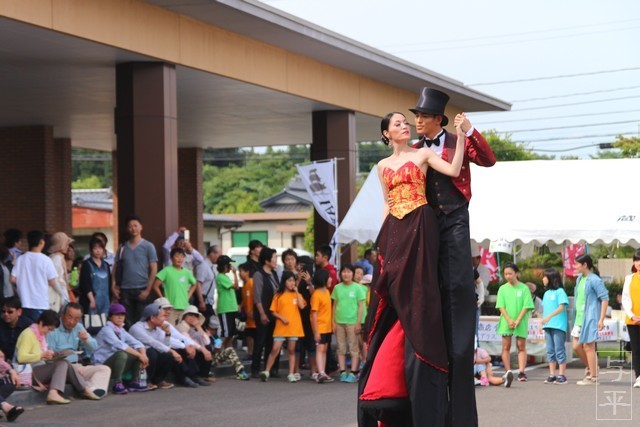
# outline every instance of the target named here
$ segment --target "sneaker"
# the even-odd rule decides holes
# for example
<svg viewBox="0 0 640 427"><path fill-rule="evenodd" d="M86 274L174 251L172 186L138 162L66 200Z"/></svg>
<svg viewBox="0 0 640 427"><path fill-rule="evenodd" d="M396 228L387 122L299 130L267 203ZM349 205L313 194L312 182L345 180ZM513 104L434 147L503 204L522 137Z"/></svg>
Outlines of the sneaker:
<svg viewBox="0 0 640 427"><path fill-rule="evenodd" d="M311 375L310 379L317 382L319 377L319 374L318 373L315 373L311 374Z"/></svg>
<svg viewBox="0 0 640 427"><path fill-rule="evenodd" d="M236 374L236 379L245 381L249 381L250 379L250 377L243 369Z"/></svg>
<svg viewBox="0 0 640 427"><path fill-rule="evenodd" d="M300 373L295 373L293 374L296 380L296 381L300 381L302 378L302 377Z"/></svg>
<svg viewBox="0 0 640 427"><path fill-rule="evenodd" d="M556 382L557 378L556 376L552 376L552 375L548 377L544 381L545 384L552 384Z"/></svg>
<svg viewBox="0 0 640 427"><path fill-rule="evenodd" d="M185 377L183 381L183 386L187 387L188 388L197 388L200 386L195 381L188 377Z"/></svg>
<svg viewBox="0 0 640 427"><path fill-rule="evenodd" d="M506 388L509 388L511 385L513 381L514 377L513 373L509 369L503 376L504 383L503 383Z"/></svg>
<svg viewBox="0 0 640 427"><path fill-rule="evenodd" d="M347 377L348 375L346 371L340 374L340 382L346 382Z"/></svg>
<svg viewBox="0 0 640 427"><path fill-rule="evenodd" d="M559 375L556 380L554 384L563 385L568 383L566 376L563 375Z"/></svg>
<svg viewBox="0 0 640 427"><path fill-rule="evenodd" d="M485 377L480 379L480 385L485 387L488 386L489 386L489 381L487 377Z"/></svg>
<svg viewBox="0 0 640 427"><path fill-rule="evenodd" d="M526 382L528 379L525 373L523 372L519 372L518 377L517 376L518 381L522 382Z"/></svg>
<svg viewBox="0 0 640 427"><path fill-rule="evenodd" d="M346 378L344 382L347 383L354 383L358 382L358 380L356 376L352 373L349 373L346 377Z"/></svg>
<svg viewBox="0 0 640 427"><path fill-rule="evenodd" d="M319 374L318 381L318 383L330 383L335 381L334 379L325 373L321 373L323 374Z"/></svg>
<svg viewBox="0 0 640 427"><path fill-rule="evenodd" d="M298 379L297 379L295 374L289 374L287 377L288 382L293 383L298 382Z"/></svg>
<svg viewBox="0 0 640 427"><path fill-rule="evenodd" d="M635 381L634 386L633 384L633 388L640 388L640 376L638 376Z"/></svg>
<svg viewBox="0 0 640 427"><path fill-rule="evenodd" d="M112 391L114 394L123 395L124 395L128 393L128 389L124 386L124 384L120 382L121 383L116 383L113 387Z"/></svg>
<svg viewBox="0 0 640 427"><path fill-rule="evenodd" d="M135 392L146 392L150 389L146 386L141 385L139 381L135 381L128 383L126 386L128 390L128 391Z"/></svg>
<svg viewBox="0 0 640 427"><path fill-rule="evenodd" d="M172 383L166 381L162 381L158 383L157 386L160 389L170 389L175 387L176 386Z"/></svg>
<svg viewBox="0 0 640 427"><path fill-rule="evenodd" d="M193 380L195 382L200 386L210 386L211 384L207 381L202 378L198 377L194 377Z"/></svg>
<svg viewBox="0 0 640 427"><path fill-rule="evenodd" d="M474 377L474 386L480 386L481 384L481 380L478 380L480 379Z"/></svg>
<svg viewBox="0 0 640 427"><path fill-rule="evenodd" d="M263 382L267 382L270 376L270 375L269 371L261 371L259 375L261 381Z"/></svg>
<svg viewBox="0 0 640 427"><path fill-rule="evenodd" d="M155 390L158 389L158 386L152 383L148 383L148 385L147 386L149 391Z"/></svg>
<svg viewBox="0 0 640 427"><path fill-rule="evenodd" d="M597 379L592 377L586 377L586 378L582 380L577 382L576 384L580 386L589 386L594 385L597 383Z"/></svg>

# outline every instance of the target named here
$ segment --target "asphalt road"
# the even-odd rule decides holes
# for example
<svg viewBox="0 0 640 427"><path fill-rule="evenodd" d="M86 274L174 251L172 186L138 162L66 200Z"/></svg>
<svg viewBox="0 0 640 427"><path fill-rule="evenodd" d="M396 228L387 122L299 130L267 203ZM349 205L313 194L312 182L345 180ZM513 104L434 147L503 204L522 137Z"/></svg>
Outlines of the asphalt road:
<svg viewBox="0 0 640 427"><path fill-rule="evenodd" d="M266 384L255 380L241 382L231 378L222 378L209 388L191 389L180 388L121 396L109 396L101 402L75 401L65 407L38 406L30 408L19 420L19 424L25 426L140 426L217 426L312 427L317 426L356 427L356 385L336 383L319 385L307 380L292 385L281 379L272 379ZM637 425L640 421L640 389L631 389L630 375L626 369L617 382L618 370L601 370L602 383L597 387L580 387L574 383L582 377L582 368L571 368L568 373L570 383L566 385L546 385L542 382L547 375L547 368L542 366L528 371L529 381L525 383L515 382L510 389L493 386L476 388L480 426L562 426L599 427ZM614 415L612 402L617 402ZM632 407L622 405L632 403Z"/></svg>

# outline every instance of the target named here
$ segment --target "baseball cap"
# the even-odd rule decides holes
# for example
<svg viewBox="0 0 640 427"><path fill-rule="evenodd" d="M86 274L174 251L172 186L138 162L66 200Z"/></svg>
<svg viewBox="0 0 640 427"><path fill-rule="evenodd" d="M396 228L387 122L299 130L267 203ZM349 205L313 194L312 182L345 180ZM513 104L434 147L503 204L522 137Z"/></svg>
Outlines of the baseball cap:
<svg viewBox="0 0 640 427"><path fill-rule="evenodd" d="M150 319L151 317L155 317L159 315L161 310L161 308L158 304L154 303L148 305L144 308L141 320L146 321Z"/></svg>
<svg viewBox="0 0 640 427"><path fill-rule="evenodd" d="M221 255L217 260L217 265L218 267L225 266L228 264L232 263L236 263L235 262L233 259L226 255Z"/></svg>
<svg viewBox="0 0 640 427"><path fill-rule="evenodd" d="M162 298L158 298L152 302L155 304L159 306L164 309L167 308L173 308L173 306L166 297L160 297Z"/></svg>

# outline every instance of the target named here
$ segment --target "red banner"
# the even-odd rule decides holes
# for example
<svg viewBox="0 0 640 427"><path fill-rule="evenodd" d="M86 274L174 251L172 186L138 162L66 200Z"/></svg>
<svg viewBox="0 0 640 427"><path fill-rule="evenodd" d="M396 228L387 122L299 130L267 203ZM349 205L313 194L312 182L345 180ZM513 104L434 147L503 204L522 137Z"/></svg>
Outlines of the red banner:
<svg viewBox="0 0 640 427"><path fill-rule="evenodd" d="M491 274L491 280L493 281L498 279L498 268L496 259L493 253L479 245L479 250L481 258L480 263L486 266L489 270Z"/></svg>
<svg viewBox="0 0 640 427"><path fill-rule="evenodd" d="M574 268L575 258L580 255L584 253L585 249L584 244L571 244L564 247L562 255L563 257L564 275L568 277L576 277L577 273Z"/></svg>

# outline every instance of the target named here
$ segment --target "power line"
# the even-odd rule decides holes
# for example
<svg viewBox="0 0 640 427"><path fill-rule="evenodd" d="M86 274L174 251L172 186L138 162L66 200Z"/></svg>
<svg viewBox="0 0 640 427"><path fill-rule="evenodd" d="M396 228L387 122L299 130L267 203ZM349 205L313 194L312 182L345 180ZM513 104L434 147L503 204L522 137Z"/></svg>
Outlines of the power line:
<svg viewBox="0 0 640 427"><path fill-rule="evenodd" d="M445 43L451 43L487 39L511 37L520 35L539 34L552 32L563 31L585 28L597 27L639 21L640 19L634 18L636 19L630 19L593 24L589 24L567 27L555 28L544 30L537 30L524 32L508 33L470 38L466 38L445 40L428 42L420 42L404 44L401 46L413 46L438 43L438 44ZM394 46L399 46L397 44L384 46L382 48L390 48Z"/></svg>
<svg viewBox="0 0 640 427"><path fill-rule="evenodd" d="M565 126L552 127L542 128L520 129L500 131L503 132L509 133L522 132L533 132L553 130L559 130L575 128L591 127L600 126L615 125L631 123L639 123L640 120L636 119L637 120L631 120L615 122L598 123L590 124L577 125Z"/></svg>
<svg viewBox="0 0 640 427"><path fill-rule="evenodd" d="M465 49L483 47L489 47L523 43L530 42L552 40L556 41L561 38L582 37L586 35L590 35L623 31L632 30L640 27L634 25L633 27L619 28L581 33L559 35L529 39L513 40L509 39L501 42L478 44L465 44L458 46L450 46L429 48L411 49L397 51L393 51L394 54L401 54L421 52L430 52L446 50Z"/></svg>
<svg viewBox="0 0 640 427"><path fill-rule="evenodd" d="M563 137L558 137L539 139L535 139L523 140L511 141L517 143L526 143L537 142L552 141L573 140L577 139L598 138L603 137L622 136L635 135L637 132L627 132L625 133L602 134L596 135L569 136Z"/></svg>
<svg viewBox="0 0 640 427"><path fill-rule="evenodd" d="M563 98L577 96L587 95L601 93L610 92L640 88L640 84L635 86L630 86L611 89L605 89L593 91L585 92L581 92L569 94L557 95L545 97L534 98L524 99L510 100L509 102L513 103L520 102L527 102L543 100Z"/></svg>
<svg viewBox="0 0 640 427"><path fill-rule="evenodd" d="M497 120L497 124L515 122L536 121L557 119L574 118L605 115L640 112L640 109L633 110L624 110L608 112L604 112L588 113L571 115L559 116L552 116L533 118L518 119L504 120ZM474 121L473 123L474 125L485 124L496 124L496 121L480 121L478 122Z"/></svg>
<svg viewBox="0 0 640 427"><path fill-rule="evenodd" d="M569 78L583 76L593 75L622 72L639 70L640 67L630 67L628 68L622 68L610 70L604 70L589 72L560 75L538 77L521 79L511 80L498 81L494 82L487 82L468 84L468 86L477 86L490 85L507 84L525 82L545 80L554 79L565 78Z"/></svg>
<svg viewBox="0 0 640 427"><path fill-rule="evenodd" d="M530 107L512 110L508 113L514 113L518 112L536 110L553 108L580 105L599 103L613 101L636 98L640 97L640 95L632 95L630 96L611 98L596 100L582 101L578 102L562 104L547 105L534 107ZM494 114L498 112L483 112L484 113L476 113L479 115L490 114ZM500 113L504 114L504 112L499 112Z"/></svg>

